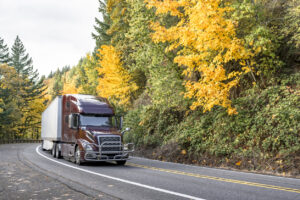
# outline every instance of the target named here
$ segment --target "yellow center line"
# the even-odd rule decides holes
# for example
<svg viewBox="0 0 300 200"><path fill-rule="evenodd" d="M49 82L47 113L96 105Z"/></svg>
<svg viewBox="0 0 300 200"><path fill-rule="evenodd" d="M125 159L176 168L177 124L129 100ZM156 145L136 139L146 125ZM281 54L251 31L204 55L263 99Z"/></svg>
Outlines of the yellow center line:
<svg viewBox="0 0 300 200"><path fill-rule="evenodd" d="M259 183L243 181L231 179L224 178L218 177L209 176L198 174L185 172L174 170L159 168L148 166L131 163L127 163L126 165L136 167L148 169L165 172L175 174L182 175L199 178L213 180L231 183L233 183L251 186L256 187L265 188L283 191L291 192L300 194L300 189L288 188L279 186L263 184Z"/></svg>

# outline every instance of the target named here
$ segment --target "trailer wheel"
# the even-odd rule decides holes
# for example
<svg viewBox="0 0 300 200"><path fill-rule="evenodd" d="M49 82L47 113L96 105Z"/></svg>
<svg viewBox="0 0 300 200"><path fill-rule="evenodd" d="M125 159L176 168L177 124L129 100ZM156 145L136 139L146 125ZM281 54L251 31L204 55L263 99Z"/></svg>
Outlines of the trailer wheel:
<svg viewBox="0 0 300 200"><path fill-rule="evenodd" d="M59 144L54 145L56 146L56 156L55 157L59 159L60 157L61 159L61 151L59 151Z"/></svg>
<svg viewBox="0 0 300 200"><path fill-rule="evenodd" d="M56 157L56 143L53 143L52 152L52 156L55 157Z"/></svg>
<svg viewBox="0 0 300 200"><path fill-rule="evenodd" d="M126 164L126 160L122 160L120 161L116 161L117 165L125 165Z"/></svg>
<svg viewBox="0 0 300 200"><path fill-rule="evenodd" d="M41 145L42 151L43 151L47 150L43 148L44 144L44 140L42 140L42 144Z"/></svg>
<svg viewBox="0 0 300 200"><path fill-rule="evenodd" d="M82 165L81 157L80 152L80 150L78 146L77 145L75 152L75 157L74 155L75 159L75 163L78 165Z"/></svg>

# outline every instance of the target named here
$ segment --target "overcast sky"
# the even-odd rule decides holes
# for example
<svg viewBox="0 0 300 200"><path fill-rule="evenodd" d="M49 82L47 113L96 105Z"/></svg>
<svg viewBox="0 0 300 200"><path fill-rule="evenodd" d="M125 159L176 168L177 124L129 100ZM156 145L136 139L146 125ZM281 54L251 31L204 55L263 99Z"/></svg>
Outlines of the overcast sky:
<svg viewBox="0 0 300 200"><path fill-rule="evenodd" d="M77 64L80 58L85 56L87 52L92 52L95 45L95 43L91 36L91 32L94 32L93 25L95 24L94 17L100 18L98 11L99 4L97 0L0 0L0 36L10 48L18 34L25 47L27 52L32 56L34 68L38 69L40 75L48 75L50 72L67 65L73 66Z"/></svg>

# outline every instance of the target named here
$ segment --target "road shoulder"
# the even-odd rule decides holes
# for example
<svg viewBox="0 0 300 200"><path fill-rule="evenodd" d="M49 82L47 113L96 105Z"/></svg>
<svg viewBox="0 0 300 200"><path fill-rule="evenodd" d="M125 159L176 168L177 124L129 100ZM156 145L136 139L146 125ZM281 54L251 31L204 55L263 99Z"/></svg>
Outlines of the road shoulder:
<svg viewBox="0 0 300 200"><path fill-rule="evenodd" d="M116 199L98 191L94 191L72 181L65 179L54 174L41 169L36 166L25 158L22 154L23 149L28 145L24 144L13 144L17 150L12 152L7 151L6 145L0 145L0 158L3 162L0 162L0 199L58 199L62 200L79 199L85 200L96 199Z"/></svg>

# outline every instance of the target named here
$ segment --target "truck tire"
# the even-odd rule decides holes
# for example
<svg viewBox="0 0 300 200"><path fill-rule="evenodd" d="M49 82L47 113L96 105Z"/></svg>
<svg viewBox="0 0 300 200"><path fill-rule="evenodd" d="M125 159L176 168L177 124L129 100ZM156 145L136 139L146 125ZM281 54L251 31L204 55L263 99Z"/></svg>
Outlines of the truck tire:
<svg viewBox="0 0 300 200"><path fill-rule="evenodd" d="M43 148L44 144L44 140L42 140L42 144L41 145L42 151L43 151L47 150Z"/></svg>
<svg viewBox="0 0 300 200"><path fill-rule="evenodd" d="M117 165L125 165L126 164L126 160L119 160L121 161L116 161Z"/></svg>
<svg viewBox="0 0 300 200"><path fill-rule="evenodd" d="M56 146L56 158L59 159L61 158L61 151L59 151L59 144L54 145Z"/></svg>
<svg viewBox="0 0 300 200"><path fill-rule="evenodd" d="M56 157L56 143L53 143L52 152L52 156L55 157Z"/></svg>
<svg viewBox="0 0 300 200"><path fill-rule="evenodd" d="M75 162L77 165L81 165L84 163L81 161L80 150L78 146L77 146L75 151L74 160L75 158Z"/></svg>

